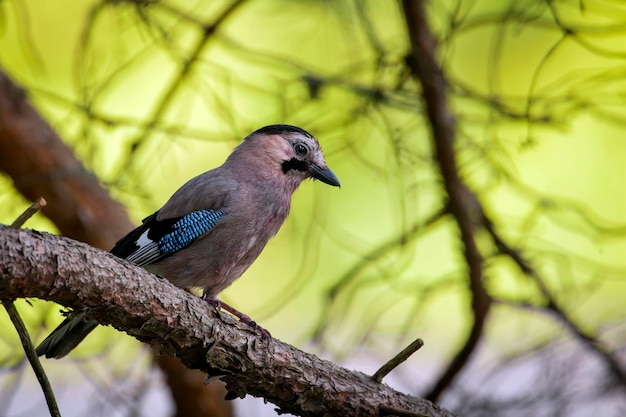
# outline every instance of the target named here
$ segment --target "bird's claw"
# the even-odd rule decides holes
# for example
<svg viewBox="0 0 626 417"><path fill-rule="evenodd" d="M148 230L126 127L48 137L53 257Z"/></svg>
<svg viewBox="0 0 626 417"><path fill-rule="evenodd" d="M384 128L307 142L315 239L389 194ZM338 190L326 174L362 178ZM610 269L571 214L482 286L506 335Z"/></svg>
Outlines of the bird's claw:
<svg viewBox="0 0 626 417"><path fill-rule="evenodd" d="M261 333L262 338L268 341L272 338L271 334L265 329L259 325L253 320L248 316L244 314L239 318L240 322L241 322L251 327L255 330L259 331L260 335Z"/></svg>
<svg viewBox="0 0 626 417"><path fill-rule="evenodd" d="M259 325L247 315L239 311L233 307L223 302L216 298L203 295L202 298L209 304L213 306L218 309L222 309L228 312L238 318L240 322L250 327L255 330L258 330L264 340L268 341L273 338L270 333L265 329Z"/></svg>

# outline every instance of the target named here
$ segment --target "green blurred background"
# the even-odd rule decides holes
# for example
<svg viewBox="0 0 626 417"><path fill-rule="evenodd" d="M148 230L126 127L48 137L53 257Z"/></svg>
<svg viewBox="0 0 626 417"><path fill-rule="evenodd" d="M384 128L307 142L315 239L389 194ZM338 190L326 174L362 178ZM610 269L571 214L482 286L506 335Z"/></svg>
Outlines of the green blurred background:
<svg viewBox="0 0 626 417"><path fill-rule="evenodd" d="M363 370L371 370L418 336L427 342L394 383L417 395L426 390L464 342L471 322L466 268L455 222L448 216L437 216L445 201L417 82L410 75L405 59L410 47L401 6L390 1L242 1L209 37L201 28L210 26L231 2L30 1L0 1L0 66L26 90L33 103L81 160L128 209L135 222L152 213L188 178L219 165L245 135L266 124L291 123L311 131L323 146L328 163L342 181L341 190L306 182L295 195L289 220L249 271L222 295L225 300L252 316L277 338ZM529 258L577 325L604 343L608 351L624 357L626 302L626 133L626 5L620 1L447 1L429 3L430 23L438 37L439 58L449 82L449 97L458 124L456 148L461 176L475 192L503 236ZM477 357L445 399L451 408L473 415L461 392L478 402L480 385L514 358L530 358L557 346L561 359L574 351L577 364L596 361L548 311L537 287L496 251L487 236L478 235L489 294L507 303L495 304ZM115 366L125 370L141 348L133 340L110 329L100 329L75 354L77 358L115 358ZM0 222L9 223L29 204L13 190L11 178L0 177ZM0 314L0 362L8 367L20 356L19 343L5 316ZM56 306L35 301L32 308L19 304L31 326L60 321ZM26 225L31 228L55 232L55 227L40 214ZM534 375L507 386L518 392L533 388ZM63 363L54 363L56 372L65 372ZM547 411L549 398L536 406Z"/></svg>

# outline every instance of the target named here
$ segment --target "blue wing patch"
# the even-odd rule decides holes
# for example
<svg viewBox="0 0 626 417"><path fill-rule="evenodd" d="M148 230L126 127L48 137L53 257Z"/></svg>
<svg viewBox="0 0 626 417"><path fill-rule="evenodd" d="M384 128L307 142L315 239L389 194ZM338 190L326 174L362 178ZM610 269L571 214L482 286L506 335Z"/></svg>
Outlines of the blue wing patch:
<svg viewBox="0 0 626 417"><path fill-rule="evenodd" d="M158 212L143 220L143 224L120 240L111 251L112 254L141 266L156 262L191 245L194 241L214 228L225 214L222 210L197 210L181 217L157 220Z"/></svg>
<svg viewBox="0 0 626 417"><path fill-rule="evenodd" d="M173 226L173 231L163 236L158 242L159 251L164 254L171 254L187 247L196 239L214 228L224 213L220 210L200 210L191 213L181 218Z"/></svg>

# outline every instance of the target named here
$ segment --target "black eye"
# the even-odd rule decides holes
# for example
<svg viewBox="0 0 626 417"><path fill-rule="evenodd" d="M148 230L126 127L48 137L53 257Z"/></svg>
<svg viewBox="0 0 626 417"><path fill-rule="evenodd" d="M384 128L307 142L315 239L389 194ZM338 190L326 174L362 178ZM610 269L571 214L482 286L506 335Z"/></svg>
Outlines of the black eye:
<svg viewBox="0 0 626 417"><path fill-rule="evenodd" d="M297 155L302 156L306 155L307 153L307 147L300 143L296 143L293 147Z"/></svg>

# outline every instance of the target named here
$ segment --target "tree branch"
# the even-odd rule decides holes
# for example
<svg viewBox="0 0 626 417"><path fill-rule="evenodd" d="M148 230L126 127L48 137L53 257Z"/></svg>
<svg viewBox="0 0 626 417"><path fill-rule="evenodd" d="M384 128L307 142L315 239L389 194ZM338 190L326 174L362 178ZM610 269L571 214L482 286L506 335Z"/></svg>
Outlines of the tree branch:
<svg viewBox="0 0 626 417"><path fill-rule="evenodd" d="M62 416L59 411L56 399L48 378L37 355L31 340L27 329L13 302L6 300L1 300L4 306L10 319L14 326L19 337L26 356L40 385L51 416L56 417Z"/></svg>
<svg viewBox="0 0 626 417"><path fill-rule="evenodd" d="M25 354L41 387L51 416L56 417L61 417L58 407L57 402L47 376L36 353L35 347L32 342L28 331L17 309L14 304L13 300L3 300L2 302L10 319L14 326L22 344ZM14 229L18 229L31 217L39 210L46 205L46 200L40 197L13 222L10 227Z"/></svg>
<svg viewBox="0 0 626 417"><path fill-rule="evenodd" d="M84 244L49 234L0 226L0 301L24 297L34 297L55 302L73 308L88 308L88 317L126 332L160 352L177 357L189 368L198 369L212 376L223 375L231 398L249 395L262 397L278 406L281 411L304 416L339 415L344 417L377 415L382 405L426 416L449 416L453 415L425 400L402 394L383 384L378 384L367 375L345 369L276 340L265 342L248 327L241 325L229 315L221 314L200 299L130 263Z"/></svg>
<svg viewBox="0 0 626 417"><path fill-rule="evenodd" d="M401 364L405 361L414 353L421 348L424 344L423 339L418 338L408 346L392 358L380 368L372 375L372 379L377 382L380 383L384 377Z"/></svg>
<svg viewBox="0 0 626 417"><path fill-rule="evenodd" d="M49 202L42 210L43 214L52 219L62 234L106 250L133 226L121 205L110 198L107 190L103 188L95 175L87 170L45 121L30 104L24 91L10 80L0 69L0 169L10 176L17 190L28 199L32 201L42 196Z"/></svg>
<svg viewBox="0 0 626 417"><path fill-rule="evenodd" d="M485 228L491 236L499 251L510 258L525 275L534 281L546 301L545 309L555 315L556 318L561 321L567 330L602 361L622 389L626 388L626 370L622 367L620 363L593 334L583 329L580 325L576 324L555 297L531 262L524 256L521 250L512 247L500 236L491 220L484 215L484 221Z"/></svg>
<svg viewBox="0 0 626 417"><path fill-rule="evenodd" d="M459 228L464 249L464 256L469 272L469 284L472 296L472 310L474 321L469 335L464 345L440 377L426 397L435 402L467 363L478 345L483 333L491 303L490 298L483 284L483 260L474 237L475 230L480 224L482 210L475 196L459 176L454 145L456 124L454 116L449 108L446 94L447 84L442 71L436 60L436 42L430 31L423 0L404 0L403 4L411 45L411 53L407 60L413 74L422 86L423 98L431 130L435 155L449 201L449 209Z"/></svg>

